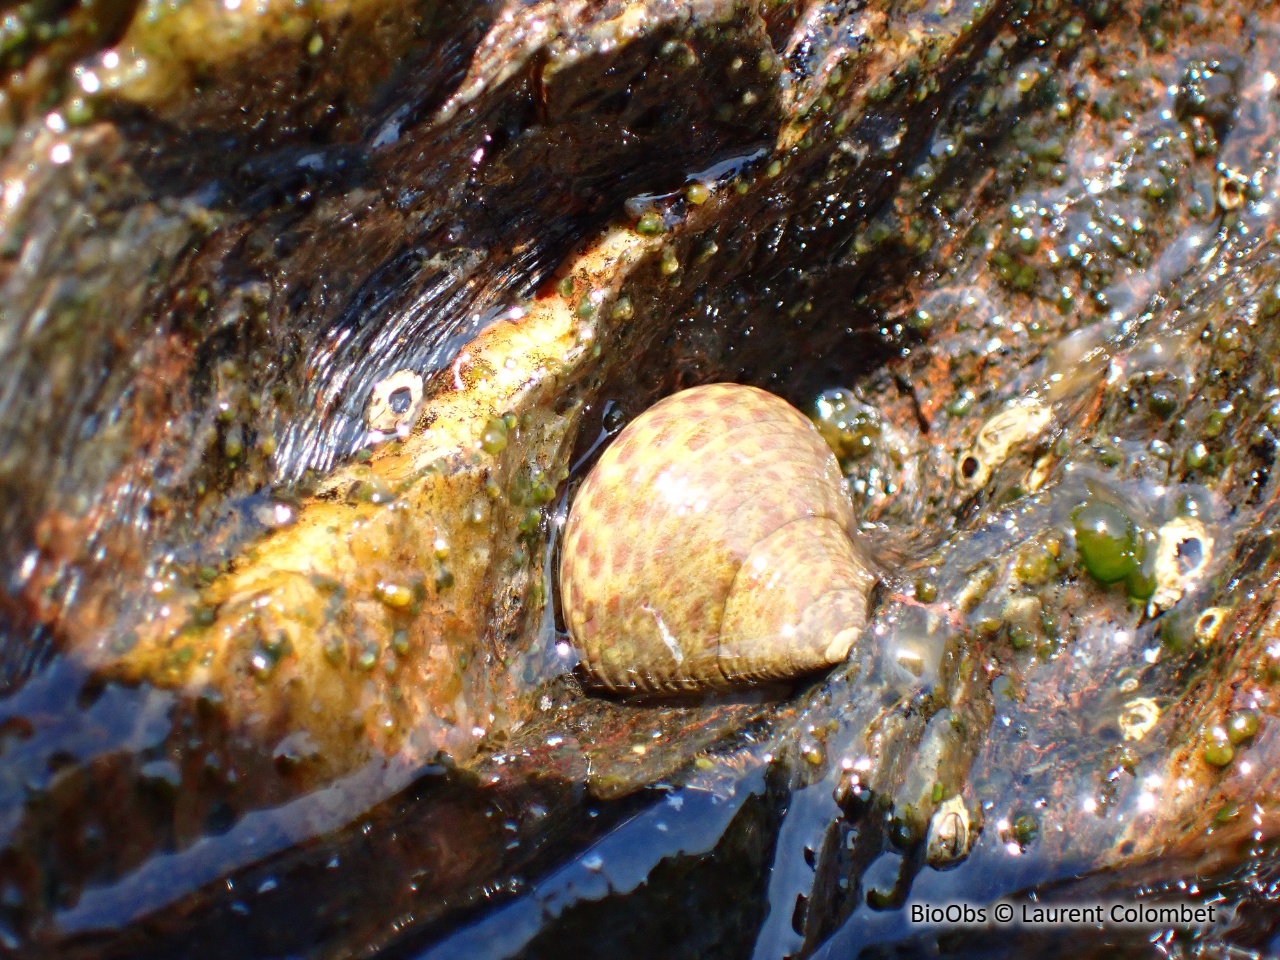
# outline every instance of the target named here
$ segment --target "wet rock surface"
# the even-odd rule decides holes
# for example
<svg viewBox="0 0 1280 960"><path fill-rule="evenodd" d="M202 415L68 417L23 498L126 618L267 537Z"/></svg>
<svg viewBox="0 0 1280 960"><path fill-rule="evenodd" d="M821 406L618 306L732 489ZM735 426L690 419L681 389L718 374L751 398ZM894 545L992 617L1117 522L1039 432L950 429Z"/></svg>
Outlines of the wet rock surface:
<svg viewBox="0 0 1280 960"><path fill-rule="evenodd" d="M1144 955L1270 949L1274 923L1277 628L1274 538L1280 247L1276 244L1280 21L1267 4L767 4L705 3L339 4L321 15L227 3L136 9L89 41L25 40L9 63L14 123L0 212L0 661L7 692L0 706L0 932L7 948L31 956L565 956L845 956L885 949L984 956L1055 947L1034 932L911 928L907 900L1219 898L1223 923L1189 931L1078 931L1070 950ZM814 680L667 705L585 695L553 606L556 537L574 487L605 441L661 395L721 378L764 386L812 412L847 475L864 532L886 573L872 621L846 665Z"/></svg>

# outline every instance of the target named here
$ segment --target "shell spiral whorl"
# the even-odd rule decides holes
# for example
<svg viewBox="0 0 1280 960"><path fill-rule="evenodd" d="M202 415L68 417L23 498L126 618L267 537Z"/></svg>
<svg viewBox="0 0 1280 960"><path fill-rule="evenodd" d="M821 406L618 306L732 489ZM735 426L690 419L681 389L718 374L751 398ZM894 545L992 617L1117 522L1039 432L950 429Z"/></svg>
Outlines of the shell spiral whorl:
<svg viewBox="0 0 1280 960"><path fill-rule="evenodd" d="M853 512L836 458L811 422L782 399L753 387L715 383L670 395L630 423L609 446L576 494L566 526L560 570L561 607L590 682L611 690L660 693L795 676L843 661L866 622L869 596L877 578L850 534Z"/></svg>

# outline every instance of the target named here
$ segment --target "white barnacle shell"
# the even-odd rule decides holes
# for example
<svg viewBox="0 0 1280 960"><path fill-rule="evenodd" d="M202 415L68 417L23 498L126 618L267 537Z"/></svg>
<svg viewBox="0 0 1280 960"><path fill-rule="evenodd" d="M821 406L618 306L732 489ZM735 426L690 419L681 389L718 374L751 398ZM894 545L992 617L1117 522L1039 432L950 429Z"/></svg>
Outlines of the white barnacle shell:
<svg viewBox="0 0 1280 960"><path fill-rule="evenodd" d="M386 435L411 427L421 406L423 394L423 382L420 375L410 370L400 370L374 384L366 409L365 419L369 429Z"/></svg>
<svg viewBox="0 0 1280 960"><path fill-rule="evenodd" d="M1158 530L1154 574L1156 586L1148 604L1147 612L1150 617L1173 607L1185 593L1203 578L1212 556L1213 540L1199 520L1189 517L1177 517L1162 526Z"/></svg>
<svg viewBox="0 0 1280 960"><path fill-rule="evenodd" d="M1124 741L1141 741L1158 721L1161 713L1158 703L1151 697L1136 697L1126 702L1119 715L1118 721Z"/></svg>
<svg viewBox="0 0 1280 960"><path fill-rule="evenodd" d="M1038 437L1053 418L1050 407L1033 398L1003 410L990 418L981 427L972 445L961 453L957 460L955 476L957 484L966 489L979 489L987 483L995 469L1026 443Z"/></svg>
<svg viewBox="0 0 1280 960"><path fill-rule="evenodd" d="M957 794L941 804L930 819L926 838L926 862L936 869L944 869L958 863L968 855L974 839L970 814L962 798Z"/></svg>
<svg viewBox="0 0 1280 960"><path fill-rule="evenodd" d="M852 536L853 512L836 458L808 419L780 398L752 387L715 383L666 397L627 426L608 448L576 494L565 529L560 582L563 613L590 682L611 690L659 693L795 676L843 661L865 625L875 574Z"/></svg>

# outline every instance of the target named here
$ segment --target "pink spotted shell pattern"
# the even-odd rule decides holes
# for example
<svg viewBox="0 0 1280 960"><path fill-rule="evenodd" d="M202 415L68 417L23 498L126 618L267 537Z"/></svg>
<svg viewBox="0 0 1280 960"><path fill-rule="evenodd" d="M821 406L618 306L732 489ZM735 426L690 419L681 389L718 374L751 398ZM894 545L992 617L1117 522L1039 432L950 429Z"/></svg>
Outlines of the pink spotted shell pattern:
<svg viewBox="0 0 1280 960"><path fill-rule="evenodd" d="M870 595L877 578L852 536L853 512L836 458L810 421L782 399L754 387L715 383L686 390L662 400L629 424L609 446L576 494L565 529L560 574L562 610L590 683L616 692L668 693L798 676L843 661L866 623Z"/></svg>

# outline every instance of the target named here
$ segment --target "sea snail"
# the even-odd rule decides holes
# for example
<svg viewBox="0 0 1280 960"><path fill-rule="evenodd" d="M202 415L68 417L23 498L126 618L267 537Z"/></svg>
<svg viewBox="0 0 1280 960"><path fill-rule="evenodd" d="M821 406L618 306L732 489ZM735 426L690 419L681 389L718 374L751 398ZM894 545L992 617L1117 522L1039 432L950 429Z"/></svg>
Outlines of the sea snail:
<svg viewBox="0 0 1280 960"><path fill-rule="evenodd" d="M613 691L658 694L793 677L844 661L866 622L870 595L878 578L853 537L853 511L836 457L809 420L786 402L754 387L713 383L669 396L632 421L609 446L577 492L566 524L560 570L561 607L589 684Z"/></svg>

